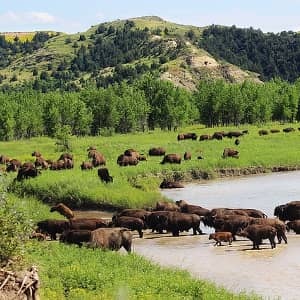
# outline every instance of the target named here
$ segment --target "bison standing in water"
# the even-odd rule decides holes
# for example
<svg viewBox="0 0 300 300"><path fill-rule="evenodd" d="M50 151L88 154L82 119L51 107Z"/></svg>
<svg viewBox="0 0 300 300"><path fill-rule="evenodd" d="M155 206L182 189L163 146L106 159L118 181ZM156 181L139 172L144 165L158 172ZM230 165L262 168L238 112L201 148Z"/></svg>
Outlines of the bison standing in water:
<svg viewBox="0 0 300 300"><path fill-rule="evenodd" d="M289 221L286 226L286 227L288 231L293 230L296 234L300 234L300 220L295 220L293 221Z"/></svg>
<svg viewBox="0 0 300 300"><path fill-rule="evenodd" d="M133 231L134 230L138 231L140 239L141 238L143 237L143 231L142 231L145 226L144 222L139 218L124 216L120 216L122 217L113 218L115 219L111 222L111 226L114 227L122 227L127 228Z"/></svg>
<svg viewBox="0 0 300 300"><path fill-rule="evenodd" d="M180 164L181 162L181 156L177 154L168 154L166 155L165 155L162 162L161 163L161 164L170 163L175 163Z"/></svg>
<svg viewBox="0 0 300 300"><path fill-rule="evenodd" d="M293 221L299 219L300 219L300 201L291 201L289 203L275 207L274 214L277 217L281 220L284 221Z"/></svg>
<svg viewBox="0 0 300 300"><path fill-rule="evenodd" d="M175 181L171 181L166 179L164 179L160 185L160 188L163 189L181 188L185 188L184 187L181 183Z"/></svg>
<svg viewBox="0 0 300 300"><path fill-rule="evenodd" d="M229 242L229 245L231 245L233 240L233 237L231 232L217 232L209 235L209 240L214 239L216 241L215 246L219 245L219 246L223 245L221 243L222 241L227 242Z"/></svg>
<svg viewBox="0 0 300 300"><path fill-rule="evenodd" d="M276 247L275 239L276 233L276 229L273 227L269 225L260 225L254 224L256 225L250 225L246 228L245 229L238 232L238 235L241 236L245 237L249 239L253 242L253 250L257 249L258 250L259 250L259 246L261 243L263 239L269 239L271 246L272 249Z"/></svg>

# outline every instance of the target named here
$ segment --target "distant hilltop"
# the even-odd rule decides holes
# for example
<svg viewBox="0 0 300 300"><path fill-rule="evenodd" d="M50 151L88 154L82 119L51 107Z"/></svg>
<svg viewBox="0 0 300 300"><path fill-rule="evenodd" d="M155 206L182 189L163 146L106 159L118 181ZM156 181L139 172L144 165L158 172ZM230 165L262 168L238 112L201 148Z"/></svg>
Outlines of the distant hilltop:
<svg viewBox="0 0 300 300"><path fill-rule="evenodd" d="M22 36L32 34L35 32L0 32L0 35L11 36Z"/></svg>

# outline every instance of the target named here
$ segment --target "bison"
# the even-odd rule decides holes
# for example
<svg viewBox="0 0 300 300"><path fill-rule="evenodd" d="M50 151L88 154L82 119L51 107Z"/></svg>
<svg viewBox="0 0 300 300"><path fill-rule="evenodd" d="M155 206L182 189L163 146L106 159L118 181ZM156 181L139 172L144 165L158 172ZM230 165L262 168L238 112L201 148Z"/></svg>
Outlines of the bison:
<svg viewBox="0 0 300 300"><path fill-rule="evenodd" d="M94 155L92 159L92 165L95 167L103 165L106 165L106 161L104 155L101 153L97 152L95 153L94 154Z"/></svg>
<svg viewBox="0 0 300 300"><path fill-rule="evenodd" d="M200 216L205 216L210 212L209 210L202 207L201 206L193 205L188 204L187 202L183 200L178 200L180 201L176 201L176 205L179 207L181 212L183 213L187 213L196 214Z"/></svg>
<svg viewBox="0 0 300 300"><path fill-rule="evenodd" d="M238 232L238 235L241 236L245 237L249 239L253 242L253 250L257 249L258 250L259 250L259 246L261 243L263 239L269 239L271 246L272 249L276 247L275 239L276 233L276 229L273 227L269 225L260 225L254 224L256 225L250 225L246 228L245 229Z"/></svg>
<svg viewBox="0 0 300 300"><path fill-rule="evenodd" d="M81 170L89 170L93 169L93 164L90 162L82 162L81 166L80 164Z"/></svg>
<svg viewBox="0 0 300 300"><path fill-rule="evenodd" d="M109 175L109 172L107 168L99 168L98 171L98 176L101 180L101 181L106 183L113 182L113 177Z"/></svg>
<svg viewBox="0 0 300 300"><path fill-rule="evenodd" d="M161 163L161 164L170 163L175 163L180 164L181 162L181 156L177 154L168 154L166 155L165 155L162 162Z"/></svg>
<svg viewBox="0 0 300 300"><path fill-rule="evenodd" d="M184 188L184 186L180 183L175 181L171 181L166 179L164 179L160 185L160 188L163 189L179 188Z"/></svg>
<svg viewBox="0 0 300 300"><path fill-rule="evenodd" d="M122 216L127 216L132 217L139 218L145 222L146 222L147 218L151 213L143 209L125 209L116 215L112 217L114 222L114 219Z"/></svg>
<svg viewBox="0 0 300 300"><path fill-rule="evenodd" d="M149 156L160 156L165 155L166 151L164 148L160 147L156 148L151 148L149 151Z"/></svg>
<svg viewBox="0 0 300 300"><path fill-rule="evenodd" d="M21 180L31 178L37 177L40 173L41 174L40 170L38 170L32 163L32 167L31 165L26 166L26 165L21 167L18 171L17 177L15 178L19 181L23 181Z"/></svg>
<svg viewBox="0 0 300 300"><path fill-rule="evenodd" d="M10 158L9 157L5 155L1 155L0 158L0 164L6 164L12 159Z"/></svg>
<svg viewBox="0 0 300 300"><path fill-rule="evenodd" d="M191 160L192 155L191 152L185 152L184 155L184 160Z"/></svg>
<svg viewBox="0 0 300 300"><path fill-rule="evenodd" d="M132 233L126 228L121 228L123 227L119 228L100 228L91 232L91 236L90 240L88 244L91 247L97 247L101 249L106 249L118 251L121 247L124 247L129 254L131 252L132 240Z"/></svg>
<svg viewBox="0 0 300 300"><path fill-rule="evenodd" d="M202 141L207 140L211 140L212 139L211 135L206 134L204 135L200 135L200 136L199 140Z"/></svg>
<svg viewBox="0 0 300 300"><path fill-rule="evenodd" d="M100 218L79 218L77 219L70 219L69 222L69 229L76 230L94 230L98 228L108 227L108 225L107 221Z"/></svg>
<svg viewBox="0 0 300 300"><path fill-rule="evenodd" d="M169 211L154 211L147 216L146 222L147 228L152 229L152 232L156 231L161 234L162 232L163 234L163 230L167 230L166 225L166 221L169 216L171 212Z"/></svg>
<svg viewBox="0 0 300 300"><path fill-rule="evenodd" d="M41 167L43 169L48 169L49 164L47 162L43 157L39 156L38 158L37 156L34 165L35 163L35 167Z"/></svg>
<svg viewBox="0 0 300 300"><path fill-rule="evenodd" d="M285 128L284 127L283 132L287 133L296 131L295 130L295 129L291 127L287 128Z"/></svg>
<svg viewBox="0 0 300 300"><path fill-rule="evenodd" d="M217 232L209 235L209 240L214 239L216 241L215 246L219 245L220 246L222 245L221 242L229 242L229 245L231 245L233 240L233 237L231 232Z"/></svg>
<svg viewBox="0 0 300 300"><path fill-rule="evenodd" d="M16 159L11 159L7 164L6 171L9 172L16 172L21 166L22 165L21 161L20 161Z"/></svg>
<svg viewBox="0 0 300 300"><path fill-rule="evenodd" d="M60 214L64 216L68 219L72 219L74 218L74 214L72 210L64 204L62 203L58 203L58 204L52 207L51 206L50 212L52 212L56 211L60 213Z"/></svg>
<svg viewBox="0 0 300 300"><path fill-rule="evenodd" d="M228 131L227 137L230 138L235 137L237 138L244 135L243 134L242 132L238 132L230 131L229 133Z"/></svg>
<svg viewBox="0 0 300 300"><path fill-rule="evenodd" d="M65 160L66 159L73 160L73 155L69 153L65 153L61 154L61 155L58 160Z"/></svg>
<svg viewBox="0 0 300 300"><path fill-rule="evenodd" d="M122 154L117 158L117 162L119 166L131 166L135 165L134 166L138 164L139 162L139 160L134 156L129 156Z"/></svg>
<svg viewBox="0 0 300 300"><path fill-rule="evenodd" d="M229 148L225 148L223 152L223 153L222 157L224 158L231 157L235 158L239 158L238 153L239 155L239 151L232 149Z"/></svg>
<svg viewBox="0 0 300 300"><path fill-rule="evenodd" d="M258 131L260 132L258 132L260 136L264 135L268 135L270 133L266 130L262 130L264 129L260 130Z"/></svg>
<svg viewBox="0 0 300 300"><path fill-rule="evenodd" d="M288 231L293 230L296 234L300 234L300 220L295 220L293 221L289 221L286 225L286 227Z"/></svg>
<svg viewBox="0 0 300 300"><path fill-rule="evenodd" d="M61 235L59 240L62 242L70 244L77 244L80 248L84 242L86 243L90 241L91 237L91 230L65 230Z"/></svg>
<svg viewBox="0 0 300 300"><path fill-rule="evenodd" d="M62 233L69 228L69 222L64 220L56 220L46 219L48 220L44 220L37 223L38 228L37 231L42 233L45 234L49 234L51 238L51 240L56 240L56 234L58 233Z"/></svg>
<svg viewBox="0 0 300 300"><path fill-rule="evenodd" d="M34 151L34 153L33 151L31 155L37 157L42 157L42 154L40 152L36 151Z"/></svg>
<svg viewBox="0 0 300 300"><path fill-rule="evenodd" d="M281 220L284 221L293 221L299 219L300 219L300 201L294 201L275 207L274 214L276 216Z"/></svg>
<svg viewBox="0 0 300 300"><path fill-rule="evenodd" d="M154 210L157 211L180 211L180 208L174 203L162 201L158 201L156 204L156 206Z"/></svg>
<svg viewBox="0 0 300 300"><path fill-rule="evenodd" d="M133 231L133 230L137 230L139 234L139 237L142 238L143 236L143 231L142 231L145 226L144 222L139 218L125 216L121 216L121 217L116 218L112 221L111 225L114 227L122 227L127 228Z"/></svg>
<svg viewBox="0 0 300 300"><path fill-rule="evenodd" d="M279 133L281 131L278 129L272 129L271 128L270 133Z"/></svg>
<svg viewBox="0 0 300 300"><path fill-rule="evenodd" d="M223 133L221 132L216 132L212 135L212 139L221 140L223 139Z"/></svg>

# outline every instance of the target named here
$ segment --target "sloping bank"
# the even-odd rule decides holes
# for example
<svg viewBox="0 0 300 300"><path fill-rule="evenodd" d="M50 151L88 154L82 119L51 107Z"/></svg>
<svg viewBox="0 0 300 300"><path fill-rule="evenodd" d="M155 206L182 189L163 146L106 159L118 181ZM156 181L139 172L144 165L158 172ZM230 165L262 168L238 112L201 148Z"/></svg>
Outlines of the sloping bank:
<svg viewBox="0 0 300 300"><path fill-rule="evenodd" d="M129 177L123 176L112 184L104 184L99 182L98 178L94 177L86 177L80 173L76 172L70 177L68 173L56 175L49 172L44 174L38 178L21 182L12 182L11 186L11 190L17 194L23 196L33 196L50 205L60 202L64 203L72 208L81 209L96 209L112 211L119 210L126 208L142 208L153 207L157 201L163 198L159 191L159 185L163 178L167 178L185 183L193 181L209 180L223 177L255 175L264 173L292 171L300 170L300 166L295 165L291 166L280 166L266 167L262 166L225 168L220 168L213 171L207 171L195 168L187 171L178 170L172 171L169 170L162 173L137 175Z"/></svg>

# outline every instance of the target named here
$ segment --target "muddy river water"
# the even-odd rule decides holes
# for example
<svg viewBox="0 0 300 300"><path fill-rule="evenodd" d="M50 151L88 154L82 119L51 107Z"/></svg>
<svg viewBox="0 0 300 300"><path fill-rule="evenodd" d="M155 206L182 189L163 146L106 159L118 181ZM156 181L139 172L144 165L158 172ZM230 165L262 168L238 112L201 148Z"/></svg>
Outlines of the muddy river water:
<svg viewBox="0 0 300 300"><path fill-rule="evenodd" d="M147 233L143 239L134 238L134 251L162 265L176 267L187 270L194 276L201 279L209 279L218 285L237 292L244 291L249 292L253 291L267 299L300 299L300 235L288 233L288 244L277 245L276 249L272 250L267 242L261 246L261 250L250 250L253 244L249 241L240 239L230 246L226 245L219 247L214 247L213 242L208 240L208 235L196 236L187 233L179 238L173 237L169 234L160 235ZM189 184L183 189L161 191L164 195L174 200L184 199L192 204L200 205L207 208L225 207L240 208L256 208L262 210L271 217L275 206L294 200L300 200L300 171L295 172L279 173L231 179L224 179L197 184ZM209 233L208 228L202 227L204 233Z"/></svg>

